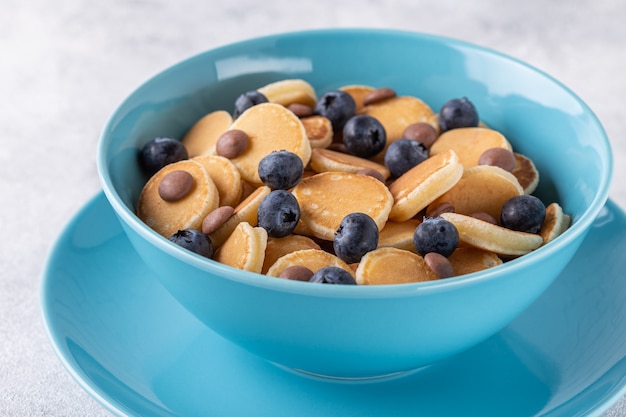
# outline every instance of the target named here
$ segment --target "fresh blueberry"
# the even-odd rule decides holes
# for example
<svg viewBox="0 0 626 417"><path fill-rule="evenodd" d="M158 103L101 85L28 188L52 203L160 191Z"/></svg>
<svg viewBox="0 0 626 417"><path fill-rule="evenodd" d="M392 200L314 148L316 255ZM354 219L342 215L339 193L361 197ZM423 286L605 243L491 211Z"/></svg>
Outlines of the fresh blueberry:
<svg viewBox="0 0 626 417"><path fill-rule="evenodd" d="M209 236L196 229L183 229L185 230L180 230L168 238L172 242L199 255L209 258L213 257L214 249L213 244Z"/></svg>
<svg viewBox="0 0 626 417"><path fill-rule="evenodd" d="M363 255L370 251L375 250L378 244L379 234L378 226L368 214L356 212L351 213L344 217L334 235L333 246L336 255L347 263L356 263L360 261Z"/></svg>
<svg viewBox="0 0 626 417"><path fill-rule="evenodd" d="M272 152L261 159L258 165L258 173L262 182L272 190L280 189L285 190L295 186L302 178L304 170L303 162L299 156L294 153L284 150Z"/></svg>
<svg viewBox="0 0 626 417"><path fill-rule="evenodd" d="M505 227L517 231L531 233L539 233L545 218L546 210L542 201L537 197L530 195L522 195L511 198L504 203L501 212L501 224Z"/></svg>
<svg viewBox="0 0 626 417"><path fill-rule="evenodd" d="M324 267L313 274L309 280L310 282L326 284L356 285L356 281L351 274L342 268L332 266Z"/></svg>
<svg viewBox="0 0 626 417"><path fill-rule="evenodd" d="M402 138L391 143L388 147L384 157L384 164L389 170L393 177L398 177L428 158L428 151L421 143L410 139Z"/></svg>
<svg viewBox="0 0 626 417"><path fill-rule="evenodd" d="M314 113L325 117L329 119L335 132L341 131L348 119L355 115L356 111L356 103L350 94L339 90L334 90L325 93L319 98L314 109Z"/></svg>
<svg viewBox="0 0 626 417"><path fill-rule="evenodd" d="M454 225L442 217L436 217L432 218L425 218L422 223L418 225L414 233L413 241L416 251L424 257L427 253L435 252L447 257L451 255L457 247L459 240L459 236L458 231Z"/></svg>
<svg viewBox="0 0 626 417"><path fill-rule="evenodd" d="M267 232L269 237L274 237L278 238L286 236L293 232L300 218L300 207L295 197L289 191L283 190L274 190L267 195L261 202L257 212L258 222L258 226L263 227Z"/></svg>
<svg viewBox="0 0 626 417"><path fill-rule="evenodd" d="M474 105L466 97L448 100L441 108L439 114L439 124L442 132L456 128L469 127L478 127L479 119L477 111Z"/></svg>
<svg viewBox="0 0 626 417"><path fill-rule="evenodd" d="M139 154L139 158L140 164L145 173L151 176L166 165L183 160L188 159L188 152L182 143L172 138L162 137L158 137L151 140L144 145Z"/></svg>
<svg viewBox="0 0 626 417"><path fill-rule="evenodd" d="M261 93L255 90L251 90L246 92L242 94L236 99L234 108L233 117L235 119L241 115L244 111L253 106L259 104L268 102L267 97Z"/></svg>
<svg viewBox="0 0 626 417"><path fill-rule="evenodd" d="M343 130L343 142L349 153L360 157L367 158L375 155L384 149L386 142L386 132L382 124L374 117L367 115L357 115L350 118L345 124Z"/></svg>

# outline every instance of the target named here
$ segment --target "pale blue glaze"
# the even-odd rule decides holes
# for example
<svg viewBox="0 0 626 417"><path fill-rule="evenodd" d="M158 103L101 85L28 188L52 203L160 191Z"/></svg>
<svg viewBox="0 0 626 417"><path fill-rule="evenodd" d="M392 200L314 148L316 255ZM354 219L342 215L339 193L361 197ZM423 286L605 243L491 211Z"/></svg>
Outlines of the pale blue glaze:
<svg viewBox="0 0 626 417"><path fill-rule="evenodd" d="M98 195L73 219L56 243L44 271L41 294L46 327L58 357L81 386L111 411L120 416L261 416L341 416L526 417L538 415L555 417L598 416L626 392L626 324L622 318L626 307L626 284L622 276L626 263L626 215L610 201L599 214L579 251L555 282L532 306L500 332L468 351L402 377L371 382L342 382L307 377L279 368L235 346L201 324L172 298L134 251L103 194Z"/></svg>
<svg viewBox="0 0 626 417"><path fill-rule="evenodd" d="M98 163L104 190L132 244L172 295L198 319L228 339L265 358L292 367L328 375L360 377L412 369L462 351L482 341L505 326L547 288L576 251L590 225L606 201L612 168L609 144L602 127L590 109L568 89L541 72L504 55L458 41L413 33L357 29L316 31L266 37L208 51L168 69L142 85L116 110L101 135ZM215 109L231 110L237 94L283 78L305 78L320 92L352 83L392 87L401 95L417 95L436 110L449 98L464 96L472 99L485 123L503 132L517 151L532 157L542 176L537 194L547 203L557 200L574 219L574 225L555 242L524 257L488 271L438 282L374 287L339 287L272 279L230 268L186 252L151 231L133 213L144 179L136 162L137 149L155 136L181 137L198 118Z"/></svg>

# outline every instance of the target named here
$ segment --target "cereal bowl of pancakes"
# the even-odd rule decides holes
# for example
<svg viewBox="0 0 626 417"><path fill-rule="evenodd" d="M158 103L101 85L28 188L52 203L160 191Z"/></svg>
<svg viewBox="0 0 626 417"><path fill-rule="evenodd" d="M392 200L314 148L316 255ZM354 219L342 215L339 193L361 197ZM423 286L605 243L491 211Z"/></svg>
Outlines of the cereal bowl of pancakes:
<svg viewBox="0 0 626 417"><path fill-rule="evenodd" d="M605 132L592 111L573 92L549 75L506 55L457 40L412 32L364 29L327 29L272 35L212 49L174 65L142 84L115 110L103 130L99 144L98 167L104 192L134 247L160 284L197 319L231 342L279 366L318 376L351 379L375 378L413 370L460 353L495 334L533 303L551 284L574 255L607 198L612 170L611 150Z"/></svg>

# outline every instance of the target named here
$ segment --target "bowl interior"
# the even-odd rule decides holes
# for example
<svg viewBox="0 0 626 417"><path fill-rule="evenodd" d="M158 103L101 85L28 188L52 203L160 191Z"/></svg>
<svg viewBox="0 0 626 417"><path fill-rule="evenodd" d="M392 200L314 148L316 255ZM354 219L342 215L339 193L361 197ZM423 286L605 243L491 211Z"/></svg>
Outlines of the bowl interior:
<svg viewBox="0 0 626 417"><path fill-rule="evenodd" d="M277 35L243 42L215 49L193 57L166 70L147 81L129 96L111 117L102 134L98 160L104 191L116 210L133 229L148 229L134 214L134 207L146 179L137 162L137 152L146 142L157 136L180 138L202 116L214 110L232 111L235 98L243 92L286 78L302 78L311 83L318 93L350 84L392 87L400 95L413 95L422 99L436 112L447 99L466 96L476 105L482 121L503 133L511 142L516 151L531 157L541 174L537 195L546 203L557 201L573 218L574 224L568 233L579 233L588 226L606 200L611 172L611 156L607 138L600 124L590 109L567 88L542 72L507 56L464 42L427 35L395 31L350 29L346 30L323 30Z"/></svg>

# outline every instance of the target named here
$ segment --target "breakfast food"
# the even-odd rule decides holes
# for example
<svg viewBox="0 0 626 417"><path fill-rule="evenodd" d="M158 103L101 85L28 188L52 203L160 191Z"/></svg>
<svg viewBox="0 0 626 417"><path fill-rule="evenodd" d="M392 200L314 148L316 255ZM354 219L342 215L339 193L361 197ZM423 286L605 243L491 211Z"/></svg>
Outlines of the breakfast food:
<svg viewBox="0 0 626 417"><path fill-rule="evenodd" d="M262 269L264 259L264 255L268 236L266 231L261 227L254 227L246 222L240 222L224 243L220 246L216 252L215 257L217 261L236 268L252 272L260 273Z"/></svg>
<svg viewBox="0 0 626 417"><path fill-rule="evenodd" d="M286 150L294 153L299 156L304 165L309 164L311 149L306 132L301 122L293 113L283 106L275 103L261 103L250 108L239 116L231 125L229 129L236 129L246 132L249 138L248 148L241 154L231 160L238 168L243 179L254 185L262 185L258 172L258 163L267 155L276 150Z"/></svg>
<svg viewBox="0 0 626 417"><path fill-rule="evenodd" d="M342 152L339 152L328 149L313 149L311 159L311 167L314 172L343 172L358 173L363 170L368 169L377 171L385 181L390 175L389 169L383 165L364 158Z"/></svg>
<svg viewBox="0 0 626 417"><path fill-rule="evenodd" d="M393 197L385 185L375 178L371 176L341 172L322 172L302 180L292 191L301 208L302 221L314 237L328 241L332 241L342 219L347 215L354 212L362 212L368 214L381 230L389 217L393 202Z"/></svg>
<svg viewBox="0 0 626 417"><path fill-rule="evenodd" d="M485 212L497 220L500 216L501 206L511 198L525 193L513 175L496 166L482 165L464 169L458 181L448 190L429 203L434 206L446 202L450 203L454 208L455 212L468 215L477 212Z"/></svg>
<svg viewBox="0 0 626 417"><path fill-rule="evenodd" d="M408 125L419 122L428 122L434 113L430 107L419 98L411 96L397 96L363 106L362 113L378 120L383 126L386 132L387 139L386 148L395 141L402 138L402 134ZM379 160L383 155L379 155Z"/></svg>
<svg viewBox="0 0 626 417"><path fill-rule="evenodd" d="M459 158L460 163L466 168L470 168L479 164L479 159L483 153L493 148L502 148L511 151L512 147L506 138L499 132L492 129L480 127L468 127L449 130L440 135L430 148L430 154L434 155L451 149L455 151Z"/></svg>
<svg viewBox="0 0 626 417"><path fill-rule="evenodd" d="M268 238L264 259L264 264L262 269L262 273L266 274L270 267L274 265L278 259L287 254L301 250L312 249L321 250L320 246L312 239L302 235L292 234L282 238Z"/></svg>
<svg viewBox="0 0 626 417"><path fill-rule="evenodd" d="M311 148L315 149L320 148L327 148L333 142L333 133L331 121L324 116L316 115L308 115L305 117L301 117L300 121L302 123L309 141Z"/></svg>
<svg viewBox="0 0 626 417"><path fill-rule="evenodd" d="M448 100L437 113L418 97L398 94L391 88L351 84L318 95L312 85L302 79L284 79L242 93L235 102L232 114L220 109L200 118L179 141L168 138L155 138L140 151L140 162L148 177L137 204L137 216L158 233L184 248L232 267L279 278L330 284L380 285L438 280L495 267L532 251L556 239L570 226L572 219L556 201L547 205L533 194L539 182L539 172L529 157L516 152L508 137L481 121L472 102L465 97Z"/></svg>
<svg viewBox="0 0 626 417"><path fill-rule="evenodd" d="M417 165L399 177L388 186L394 200L390 215L391 220L403 221L411 218L457 184L463 174L463 170L454 151L449 151L432 157Z"/></svg>
<svg viewBox="0 0 626 417"><path fill-rule="evenodd" d="M368 253L363 257L356 270L356 280L358 284L365 285L405 283L426 281L438 279L438 276L428 266L423 257L412 252L391 247L377 249Z"/></svg>
<svg viewBox="0 0 626 417"><path fill-rule="evenodd" d="M192 158L195 161L202 164L213 181L217 189L219 197L219 205L224 206L234 206L240 202L243 191L243 186L241 176L235 165L227 158L216 155L205 155Z"/></svg>
<svg viewBox="0 0 626 417"><path fill-rule="evenodd" d="M203 165L193 160L183 160L178 162L166 165L150 178L142 190L137 206L137 216L159 234L165 237L169 237L178 231L190 228L199 229L204 218L207 214L219 206L219 196L217 188ZM165 200L162 196L164 182L168 182L171 187L183 186L188 189L186 193L178 193L178 198ZM174 175L183 172L188 174L186 178L191 177L191 185L182 184L178 181L167 181ZM174 190L168 193L175 194Z"/></svg>
<svg viewBox="0 0 626 417"><path fill-rule="evenodd" d="M228 128L232 123L233 120L231 114L223 110L219 110L210 113L201 118L185 135L181 141L188 153L190 157L211 153L215 147L218 139Z"/></svg>
<svg viewBox="0 0 626 417"><path fill-rule="evenodd" d="M316 249L303 249L288 253L277 259L267 271L267 276L280 276L283 271L287 268L296 265L306 267L312 271L316 272L321 269L328 266L339 267L354 276L354 273L348 264L335 255L321 249Z"/></svg>

